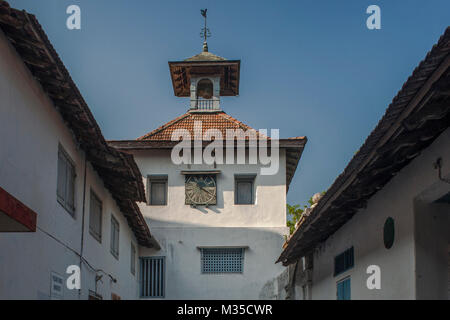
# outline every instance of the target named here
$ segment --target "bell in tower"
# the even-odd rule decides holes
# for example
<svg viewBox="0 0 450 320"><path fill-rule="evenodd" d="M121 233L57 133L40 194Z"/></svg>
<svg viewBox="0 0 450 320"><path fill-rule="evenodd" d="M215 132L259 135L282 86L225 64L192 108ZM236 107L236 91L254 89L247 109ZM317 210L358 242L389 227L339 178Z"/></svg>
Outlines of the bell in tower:
<svg viewBox="0 0 450 320"><path fill-rule="evenodd" d="M201 53L182 61L169 62L169 66L175 95L179 97L190 97L190 110L198 112L212 112L221 110L220 101L221 96L237 96L239 92L240 60L228 60L211 53L208 50L207 38L210 36L210 32L206 25L206 9L200 11L205 20L205 25L200 35L204 38L203 49Z"/></svg>

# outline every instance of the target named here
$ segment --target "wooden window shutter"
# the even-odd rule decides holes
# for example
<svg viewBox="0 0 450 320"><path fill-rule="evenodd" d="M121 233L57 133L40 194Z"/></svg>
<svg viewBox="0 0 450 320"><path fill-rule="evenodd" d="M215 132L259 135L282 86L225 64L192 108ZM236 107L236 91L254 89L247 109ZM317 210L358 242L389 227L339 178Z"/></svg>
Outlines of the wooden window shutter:
<svg viewBox="0 0 450 320"><path fill-rule="evenodd" d="M57 180L58 178L57 185L57 193L58 201L60 201L64 206L66 192L67 180L66 182L67 177L66 172L66 162L61 152L59 152L58 155L58 175Z"/></svg>
<svg viewBox="0 0 450 320"><path fill-rule="evenodd" d="M94 238L96 238L100 243L101 241L102 227L102 205L100 201L95 194L91 191L90 206L90 223L89 227L90 231Z"/></svg>

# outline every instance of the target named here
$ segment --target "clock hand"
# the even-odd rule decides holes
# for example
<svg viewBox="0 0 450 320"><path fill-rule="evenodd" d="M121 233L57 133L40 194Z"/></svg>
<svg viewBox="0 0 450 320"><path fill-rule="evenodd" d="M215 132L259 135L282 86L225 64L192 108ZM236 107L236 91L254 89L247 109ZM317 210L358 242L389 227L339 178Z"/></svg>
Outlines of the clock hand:
<svg viewBox="0 0 450 320"><path fill-rule="evenodd" d="M208 193L214 196L215 196L215 194L207 190L202 187L199 188L202 190L203 190Z"/></svg>

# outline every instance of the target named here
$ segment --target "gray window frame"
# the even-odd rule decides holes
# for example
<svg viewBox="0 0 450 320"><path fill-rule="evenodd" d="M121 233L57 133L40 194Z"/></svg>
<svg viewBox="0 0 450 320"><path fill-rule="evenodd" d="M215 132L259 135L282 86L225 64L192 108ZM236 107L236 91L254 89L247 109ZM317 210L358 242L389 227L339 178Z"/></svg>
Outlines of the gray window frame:
<svg viewBox="0 0 450 320"><path fill-rule="evenodd" d="M140 298L164 298L165 296L166 285L165 281L166 275L166 261L165 256L150 256L146 257L139 257L140 273L139 283L140 287ZM157 265L152 263L149 264L149 261L159 261L162 268L157 270L161 271L157 275L150 272L150 270L144 270L144 266L153 266ZM158 282L160 285L159 291L154 289L158 287L149 283L154 280L158 275L160 278ZM156 292L155 291L160 293L159 295L151 294ZM147 286L144 286L144 283L147 283Z"/></svg>
<svg viewBox="0 0 450 320"><path fill-rule="evenodd" d="M119 221L115 218L113 214L111 214L111 226L110 247L110 251L113 256L118 260L119 258L120 238L120 225ZM118 227L117 228L117 244L114 240L115 233L114 232L115 230L114 226ZM118 248L114 248L114 244L116 244Z"/></svg>
<svg viewBox="0 0 450 320"><path fill-rule="evenodd" d="M57 171L57 179L56 194L57 202L75 219L75 197L76 175L76 167L74 162L69 155L62 146L60 143L58 146ZM65 165L64 180L65 184L64 192L64 196L60 196L60 179L64 179L60 176L60 161L63 161ZM73 203L72 206L69 202L69 183L73 184L72 185L72 199ZM70 181L69 176L72 176Z"/></svg>
<svg viewBox="0 0 450 320"><path fill-rule="evenodd" d="M100 244L102 241L102 232L103 208L103 204L101 200L93 190L91 188L90 193L90 200L89 221L89 232L93 238L97 240ZM98 235L94 229L93 231L92 221L93 207L93 199L99 202L100 206L100 214L99 233Z"/></svg>
<svg viewBox="0 0 450 320"><path fill-rule="evenodd" d="M255 186L256 174L235 174L234 177L235 181L234 186L235 187L234 192L234 204L237 205L254 205L256 196L255 195ZM251 199L250 203L241 203L238 196L239 190L238 186L240 182L249 183L250 181L251 185Z"/></svg>
<svg viewBox="0 0 450 320"><path fill-rule="evenodd" d="M130 271L133 276L137 275L136 274L136 258L137 252L136 247L133 242L131 242L130 255Z"/></svg>
<svg viewBox="0 0 450 320"><path fill-rule="evenodd" d="M167 206L168 204L168 175L147 175L147 205L152 206ZM156 204L152 203L152 183L164 183L164 200L163 204Z"/></svg>
<svg viewBox="0 0 450 320"><path fill-rule="evenodd" d="M245 250L247 249L244 247L202 247L204 248L199 248L201 253L201 274L212 274L210 275L219 274L243 274L244 272ZM235 266L229 269L227 269L229 266L226 261L222 261L224 259L212 258L212 262L206 260L211 257L211 254L214 258L214 252L216 252L216 255L220 255L219 251L223 251L222 254L226 253L230 254L230 251L236 251L235 254L238 253L240 254L240 265L238 269L235 268ZM218 270L214 270L209 264L219 264L217 267ZM207 252L210 251L210 253Z"/></svg>

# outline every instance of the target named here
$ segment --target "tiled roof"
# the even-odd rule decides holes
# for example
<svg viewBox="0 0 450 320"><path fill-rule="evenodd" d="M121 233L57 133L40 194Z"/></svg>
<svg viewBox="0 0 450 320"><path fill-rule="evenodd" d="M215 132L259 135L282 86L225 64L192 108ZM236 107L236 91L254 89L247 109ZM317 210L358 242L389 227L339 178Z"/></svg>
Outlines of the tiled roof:
<svg viewBox="0 0 450 320"><path fill-rule="evenodd" d="M299 224L277 262L281 262L285 265L291 264L314 250L317 245L324 241L346 223L360 209L366 206L368 200L380 190L403 168L426 148L443 132L450 126L450 52L450 26L444 33L423 60L416 68L388 107L384 115L375 128L341 174L336 179L308 216Z"/></svg>
<svg viewBox="0 0 450 320"><path fill-rule="evenodd" d="M171 141L172 133L177 129L187 129L193 138L194 134L194 122L198 121L202 121L202 132L204 135L207 129L219 129L224 139L226 138L226 129L242 129L244 133L250 130L255 130L257 139L267 138L263 134L234 118L222 111L207 112L189 111L182 115L141 137L135 140L108 141L109 145L123 151L128 152L135 150L161 149L172 148L177 144L180 137L176 137L176 141ZM288 191L290 183L295 173L305 145L307 141L306 137L302 136L279 140L279 147L286 150L286 191ZM208 144L210 140L203 139L203 147ZM272 143L268 136L268 146ZM246 143L249 143L247 136Z"/></svg>
<svg viewBox="0 0 450 320"><path fill-rule="evenodd" d="M255 130L257 137L262 137L264 136L254 129L232 117L222 111L212 112L196 112L189 111L182 115L139 138L136 140L161 140L170 141L174 131L178 129L187 129L193 138L194 134L194 122L201 121L203 135L207 129L218 129L221 131L223 138L226 138L226 129L241 129L245 132L248 130Z"/></svg>
<svg viewBox="0 0 450 320"><path fill-rule="evenodd" d="M24 11L11 8L6 1L0 0L0 30L15 49L33 76L38 81L61 115L67 126L71 129L78 144L86 153L87 160L91 163L109 191L127 220L139 243L144 246L159 248L158 244L151 234L147 224L135 201L145 201L145 193L141 174L132 156L112 148L107 144L97 123L84 99L35 16Z"/></svg>

